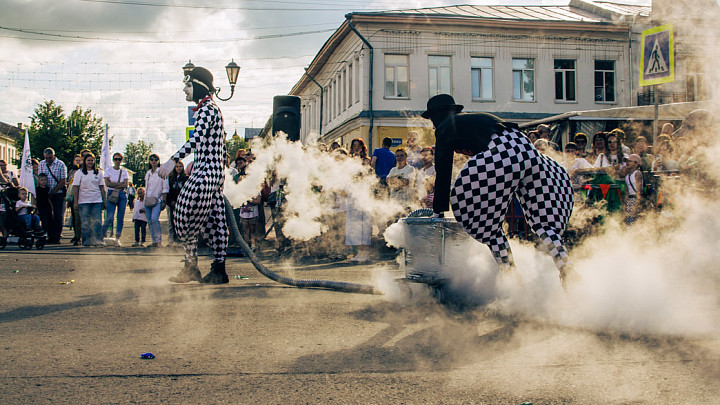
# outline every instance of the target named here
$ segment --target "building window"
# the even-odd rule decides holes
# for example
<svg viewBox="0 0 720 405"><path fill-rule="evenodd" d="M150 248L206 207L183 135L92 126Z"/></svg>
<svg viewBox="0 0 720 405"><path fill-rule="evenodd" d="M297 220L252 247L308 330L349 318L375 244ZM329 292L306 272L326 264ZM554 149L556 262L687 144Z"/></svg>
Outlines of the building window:
<svg viewBox="0 0 720 405"><path fill-rule="evenodd" d="M491 100L494 98L493 87L493 58L481 57L471 57L471 75L472 99L477 100Z"/></svg>
<svg viewBox="0 0 720 405"><path fill-rule="evenodd" d="M337 91L336 82L334 79L331 86L331 95L330 106L331 104L330 115L331 119L333 119L336 115L337 108L336 105L336 98Z"/></svg>
<svg viewBox="0 0 720 405"><path fill-rule="evenodd" d="M355 78L354 83L355 81L354 98L354 102L359 102L360 98L360 74L361 68L360 61L359 57L355 59L354 67L355 66L354 72L355 74Z"/></svg>
<svg viewBox="0 0 720 405"><path fill-rule="evenodd" d="M409 98L409 82L408 78L409 66L408 55L401 55L385 54L385 97L390 98Z"/></svg>
<svg viewBox="0 0 720 405"><path fill-rule="evenodd" d="M329 90L326 86L325 88L321 90L323 95L323 104L321 108L323 116L322 117L322 122L324 126L329 120L329 105L328 101L329 97Z"/></svg>
<svg viewBox="0 0 720 405"><path fill-rule="evenodd" d="M429 96L433 96L439 94L451 94L452 91L451 86L451 56L429 56L428 60L429 72Z"/></svg>
<svg viewBox="0 0 720 405"><path fill-rule="evenodd" d="M615 61L595 60L595 102L615 102Z"/></svg>
<svg viewBox="0 0 720 405"><path fill-rule="evenodd" d="M347 87L347 83L346 78L347 80L347 74L346 70L342 70L344 71L340 74L340 79L339 79L341 84L340 95L340 112L345 111L347 107L346 102Z"/></svg>
<svg viewBox="0 0 720 405"><path fill-rule="evenodd" d="M354 64L350 63L348 67L347 74L348 85L347 86L347 103L348 107L352 106L353 102L353 98L352 94L354 89L353 85L354 69Z"/></svg>
<svg viewBox="0 0 720 405"><path fill-rule="evenodd" d="M513 84L513 99L520 101L535 101L534 59L517 58L513 58L512 62Z"/></svg>
<svg viewBox="0 0 720 405"><path fill-rule="evenodd" d="M555 101L576 101L576 64L575 60L561 59L555 59L554 62L555 86Z"/></svg>

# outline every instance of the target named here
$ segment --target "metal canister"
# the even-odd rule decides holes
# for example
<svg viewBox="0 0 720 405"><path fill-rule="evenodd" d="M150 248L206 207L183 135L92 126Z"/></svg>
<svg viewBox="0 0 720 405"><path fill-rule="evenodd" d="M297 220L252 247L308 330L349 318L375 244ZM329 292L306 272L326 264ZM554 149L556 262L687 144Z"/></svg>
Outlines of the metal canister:
<svg viewBox="0 0 720 405"><path fill-rule="evenodd" d="M405 247L403 245L405 274L408 280L431 284L441 282L448 278L448 271L463 265L465 262L469 244L478 243L467 234L460 224L453 219L447 218L409 217L402 220L407 228L405 238Z"/></svg>

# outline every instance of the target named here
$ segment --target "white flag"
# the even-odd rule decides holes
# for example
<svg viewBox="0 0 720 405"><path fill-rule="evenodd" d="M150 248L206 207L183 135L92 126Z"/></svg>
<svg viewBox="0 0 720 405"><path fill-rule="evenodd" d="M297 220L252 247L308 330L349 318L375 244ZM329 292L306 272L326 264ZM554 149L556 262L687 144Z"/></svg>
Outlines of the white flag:
<svg viewBox="0 0 720 405"><path fill-rule="evenodd" d="M104 171L113 166L110 153L108 131L108 125L106 124L101 152L100 161L100 168Z"/></svg>
<svg viewBox="0 0 720 405"><path fill-rule="evenodd" d="M36 196L34 176L33 172L28 130L26 128L25 133L24 146L21 161L21 166L19 178L19 185L26 188L31 195Z"/></svg>

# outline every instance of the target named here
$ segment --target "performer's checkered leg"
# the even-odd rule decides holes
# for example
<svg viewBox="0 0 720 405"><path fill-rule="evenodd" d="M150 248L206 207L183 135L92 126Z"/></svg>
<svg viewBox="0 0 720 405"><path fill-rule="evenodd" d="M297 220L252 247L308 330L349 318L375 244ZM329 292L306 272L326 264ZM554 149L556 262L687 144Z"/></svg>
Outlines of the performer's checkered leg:
<svg viewBox="0 0 720 405"><path fill-rule="evenodd" d="M228 233L227 220L225 214L225 203L223 197L222 192L218 190L212 201L212 205L210 209L210 213L203 231L204 237L208 242L213 251L214 259L215 262L224 262L226 257L226 251L228 239Z"/></svg>
<svg viewBox="0 0 720 405"><path fill-rule="evenodd" d="M182 242L184 250L184 258L185 262L192 262L197 263L198 258L197 251L197 246L198 240L197 235L192 242L192 240L188 241L183 240Z"/></svg>
<svg viewBox="0 0 720 405"><path fill-rule="evenodd" d="M565 248L562 243L560 233L556 230L549 227L538 227L533 230L538 236L547 250L552 257L559 272L559 277L564 288L567 288L568 278L573 278L577 279L578 275L574 272Z"/></svg>
<svg viewBox="0 0 720 405"><path fill-rule="evenodd" d="M506 236L500 228L493 237L485 243L490 249L501 271L507 271L514 270L515 266L510 246Z"/></svg>
<svg viewBox="0 0 720 405"><path fill-rule="evenodd" d="M176 237L183 245L185 256L185 264L183 270L169 280L178 283L183 283L191 281L201 281L202 279L197 263L198 259L197 254L197 245L200 229L206 215L209 209L209 199L202 199L202 194L198 192L195 183L190 186L182 190L181 195L186 194L183 198L179 198L176 204L175 213L172 218Z"/></svg>
<svg viewBox="0 0 720 405"><path fill-rule="evenodd" d="M534 229L534 231L541 240L550 255L552 256L556 266L561 272L568 262L568 256L565 248L557 231L549 227L543 227L541 226Z"/></svg>
<svg viewBox="0 0 720 405"><path fill-rule="evenodd" d="M564 286L569 269L567 252L562 243L561 236L566 228L574 204L570 179L566 171L553 160L543 156L537 156L530 172L522 181L517 193L526 216L526 220L552 257L560 273L560 277Z"/></svg>
<svg viewBox="0 0 720 405"><path fill-rule="evenodd" d="M221 284L229 282L225 267L226 250L228 238L227 220L225 214L225 204L222 191L222 187L214 193L211 203L210 210L203 231L203 235L213 250L214 259L212 263L210 272L204 276L202 280L204 283L217 284Z"/></svg>
<svg viewBox="0 0 720 405"><path fill-rule="evenodd" d="M182 244L185 252L185 262L197 262L197 246L199 235L211 209L211 196L206 190L203 179L190 178L181 191L176 204L173 217L173 221L176 237Z"/></svg>

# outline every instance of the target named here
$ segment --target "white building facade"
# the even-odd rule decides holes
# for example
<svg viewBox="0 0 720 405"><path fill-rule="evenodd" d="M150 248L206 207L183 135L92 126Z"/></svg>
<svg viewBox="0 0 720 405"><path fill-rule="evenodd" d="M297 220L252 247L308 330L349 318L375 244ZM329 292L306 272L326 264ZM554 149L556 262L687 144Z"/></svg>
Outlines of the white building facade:
<svg viewBox="0 0 720 405"><path fill-rule="evenodd" d="M511 121L523 122L571 111L634 105L638 90L633 53L637 35L647 24L650 7L598 5L587 1L573 0L569 6L459 6L412 10L347 14L346 20L325 44L290 94L300 96L302 100L301 140L318 137L321 142L337 141L347 146L352 138L363 138L370 148L378 147L382 138L389 137L398 143L403 142L410 129L422 132L425 143L431 143L431 123L419 117L430 97L442 93L450 94L470 112L489 112Z"/></svg>

